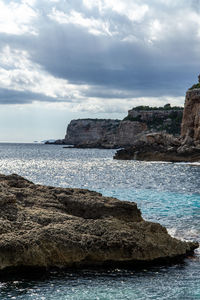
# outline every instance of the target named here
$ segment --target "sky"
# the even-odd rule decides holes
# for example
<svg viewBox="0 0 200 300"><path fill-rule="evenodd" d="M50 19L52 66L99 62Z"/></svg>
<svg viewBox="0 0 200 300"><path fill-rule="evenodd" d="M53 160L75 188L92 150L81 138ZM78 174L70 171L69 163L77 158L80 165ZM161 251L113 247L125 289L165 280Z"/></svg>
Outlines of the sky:
<svg viewBox="0 0 200 300"><path fill-rule="evenodd" d="M101 118L122 119L127 115L127 111L137 105L161 106L167 103L183 106L186 89L198 81L197 77L200 72L200 0L59 0L0 0L0 142L29 142L64 138L67 125L72 119L85 118Z"/></svg>

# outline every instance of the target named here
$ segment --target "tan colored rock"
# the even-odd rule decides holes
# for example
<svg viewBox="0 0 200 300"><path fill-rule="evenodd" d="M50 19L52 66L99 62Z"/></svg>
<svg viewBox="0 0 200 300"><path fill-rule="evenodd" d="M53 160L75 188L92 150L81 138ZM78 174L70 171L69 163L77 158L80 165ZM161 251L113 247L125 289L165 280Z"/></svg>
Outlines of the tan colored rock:
<svg viewBox="0 0 200 300"><path fill-rule="evenodd" d="M181 135L183 142L183 144L188 144L200 142L200 88L196 88L198 89L188 90L186 94L184 110L182 123L181 128Z"/></svg>
<svg viewBox="0 0 200 300"><path fill-rule="evenodd" d="M107 148L113 148L120 147L133 144L137 139L137 135L148 129L145 123L139 122L123 121L107 119L80 119L78 120L72 120L67 128L67 133L65 137L65 144L72 144L76 147Z"/></svg>
<svg viewBox="0 0 200 300"><path fill-rule="evenodd" d="M0 175L0 194L1 204L0 227L0 270L4 270L10 267L73 267L103 265L116 265L122 263L134 266L139 263L154 263L158 261L168 261L188 255L198 247L197 243L179 241L171 237L165 228L158 224L144 221L136 204L131 202L121 201L114 198L104 197L98 193L82 189L60 188L37 185L15 174L8 176Z"/></svg>
<svg viewBox="0 0 200 300"><path fill-rule="evenodd" d="M117 130L115 141L115 143L121 147L123 147L127 145L132 145L139 139L141 134L148 130L148 128L146 124L142 122L134 121L121 121Z"/></svg>
<svg viewBox="0 0 200 300"><path fill-rule="evenodd" d="M103 119L79 119L77 120L72 120L68 126L67 128L67 132L64 140L65 144L80 145L100 145L103 141L108 139L109 136L109 142L113 144L117 130L118 126L119 126L120 122L119 120Z"/></svg>

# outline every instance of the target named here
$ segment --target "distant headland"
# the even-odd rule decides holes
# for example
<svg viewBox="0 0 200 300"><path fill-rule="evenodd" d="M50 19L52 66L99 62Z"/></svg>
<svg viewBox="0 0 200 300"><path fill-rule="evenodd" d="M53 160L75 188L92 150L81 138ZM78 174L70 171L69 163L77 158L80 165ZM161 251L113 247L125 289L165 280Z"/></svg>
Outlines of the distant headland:
<svg viewBox="0 0 200 300"><path fill-rule="evenodd" d="M179 135L181 130L181 123L183 112L183 107L171 107L169 103L163 107L138 106L128 111L128 115L122 120L104 119L82 119L72 120L68 126L65 138L54 142L48 141L46 142L50 144L54 144L72 145L77 148L101 148L114 149L133 145L144 133L162 131L173 134Z"/></svg>
<svg viewBox="0 0 200 300"><path fill-rule="evenodd" d="M128 111L128 115L123 120L103 119L82 119L72 120L68 126L65 138L60 140L56 140L53 144L71 145L76 148L96 148L111 149L124 148L118 151L114 157L116 159L158 160L171 161L175 162L184 161L192 162L195 161L200 161L200 75L198 76L199 82L187 90L186 95L184 108L167 104L162 107L139 106L135 107Z"/></svg>

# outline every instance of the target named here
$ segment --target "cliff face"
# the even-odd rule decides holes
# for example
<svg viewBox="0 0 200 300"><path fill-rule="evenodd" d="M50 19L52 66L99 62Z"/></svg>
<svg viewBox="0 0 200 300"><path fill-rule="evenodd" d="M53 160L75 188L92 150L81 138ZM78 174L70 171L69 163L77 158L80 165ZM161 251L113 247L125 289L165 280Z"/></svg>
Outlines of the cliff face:
<svg viewBox="0 0 200 300"><path fill-rule="evenodd" d="M114 158L119 159L131 159L156 161L189 162L195 162L200 161L200 75L199 78L199 83L194 85L193 87L186 92L185 104L184 108L182 121L181 126L181 137L177 138L173 136L168 135L161 133L148 134L143 136L136 144L130 147L117 151ZM159 116L159 112L145 112L141 113L134 110L130 110L129 114L134 120L139 118L147 123L151 120L157 115L158 118L162 118ZM167 113L164 111L163 115Z"/></svg>
<svg viewBox="0 0 200 300"><path fill-rule="evenodd" d="M64 141L58 141L58 143L70 144L76 147L91 147L113 148L129 146L133 145L137 142L141 135L148 131L164 131L168 133L180 134L180 131L183 109L179 108L171 108L169 104L162 108L138 107L142 109L135 108L128 111L128 116L123 121L107 119L84 119L72 120L68 126L66 135Z"/></svg>
<svg viewBox="0 0 200 300"><path fill-rule="evenodd" d="M139 110L136 108L133 109L128 111L128 115L126 119L130 119L129 120L142 122L146 124L149 130L158 131L164 131L171 134L180 134L182 117L183 113L183 109L181 108L171 108L169 104L167 109L162 108L160 109L154 109L148 108L151 110Z"/></svg>
<svg viewBox="0 0 200 300"><path fill-rule="evenodd" d="M123 121L107 119L80 119L78 120L72 120L68 126L66 135L64 140L66 144L72 144L79 147L93 147L112 148L119 147L131 144L135 141L137 135L143 132L148 128L144 123L140 122Z"/></svg>
<svg viewBox="0 0 200 300"><path fill-rule="evenodd" d="M68 126L67 128L67 132L64 140L66 144L91 146L94 145L99 145L103 143L107 143L113 145L115 142L116 133L120 123L120 120L102 119L80 119L76 120L72 120Z"/></svg>
<svg viewBox="0 0 200 300"><path fill-rule="evenodd" d="M182 123L181 126L181 136L183 140L183 144L192 144L196 145L200 144L200 88L189 90L188 90L186 94L184 110Z"/></svg>
<svg viewBox="0 0 200 300"><path fill-rule="evenodd" d="M132 122L133 121L121 121L117 130L116 138L115 140L117 145L122 146L131 145L135 143L135 141L139 138L142 133L148 129L147 125L145 123L136 121Z"/></svg>

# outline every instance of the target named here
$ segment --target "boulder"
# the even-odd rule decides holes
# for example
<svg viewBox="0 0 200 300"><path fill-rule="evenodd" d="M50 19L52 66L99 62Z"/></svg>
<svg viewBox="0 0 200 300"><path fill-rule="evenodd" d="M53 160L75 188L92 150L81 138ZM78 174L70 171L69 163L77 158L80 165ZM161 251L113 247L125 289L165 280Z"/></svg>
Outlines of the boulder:
<svg viewBox="0 0 200 300"><path fill-rule="evenodd" d="M154 264L158 262L170 262L189 255L198 247L198 243L181 241L171 237L165 228L159 224L145 221L142 217L140 211L134 202L121 201L114 198L104 197L99 193L82 189L65 188L37 185L17 175L13 174L8 176L0 175L0 204L1 208L0 225L0 271L25 267L30 268L45 268L58 267L62 268L92 266L124 265L134 267L139 264Z"/></svg>

